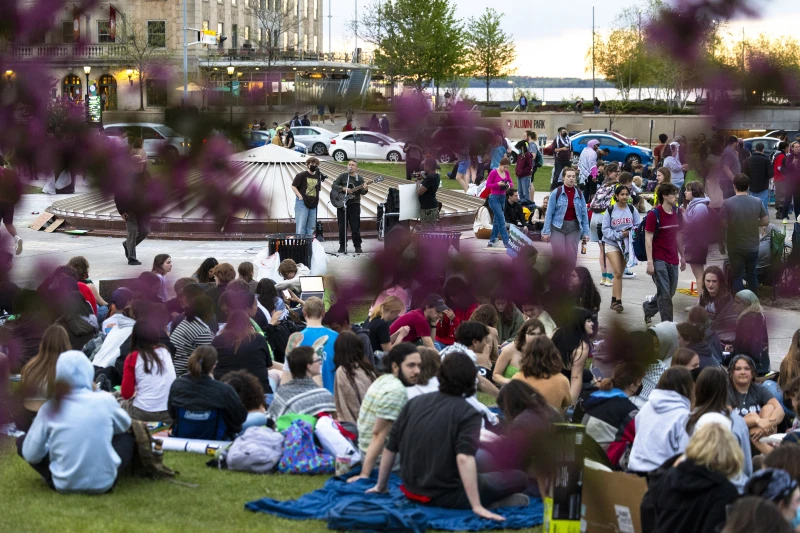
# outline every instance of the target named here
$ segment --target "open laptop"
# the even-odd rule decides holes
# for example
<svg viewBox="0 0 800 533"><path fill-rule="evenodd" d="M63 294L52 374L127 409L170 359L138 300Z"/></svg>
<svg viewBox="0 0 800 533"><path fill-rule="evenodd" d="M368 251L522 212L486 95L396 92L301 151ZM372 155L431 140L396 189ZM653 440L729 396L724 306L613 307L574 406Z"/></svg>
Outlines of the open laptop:
<svg viewBox="0 0 800 533"><path fill-rule="evenodd" d="M324 294L323 276L301 276L300 278L301 297L300 295L301 300L306 301L308 298L313 297L323 298Z"/></svg>

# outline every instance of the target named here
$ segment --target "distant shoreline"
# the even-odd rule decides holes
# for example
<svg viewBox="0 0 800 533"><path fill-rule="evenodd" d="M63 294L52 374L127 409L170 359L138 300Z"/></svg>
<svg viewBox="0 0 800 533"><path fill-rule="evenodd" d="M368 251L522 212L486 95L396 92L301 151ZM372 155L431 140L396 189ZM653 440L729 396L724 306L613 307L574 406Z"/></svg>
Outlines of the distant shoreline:
<svg viewBox="0 0 800 533"><path fill-rule="evenodd" d="M554 88L592 88L592 79L546 77L538 77L510 76L499 80L494 80L490 85L490 89L508 88L510 86L509 81L512 81L514 86L519 87ZM473 78L469 80L469 88L485 88L485 81ZM614 88L613 84L603 79L597 79L595 82L595 88Z"/></svg>

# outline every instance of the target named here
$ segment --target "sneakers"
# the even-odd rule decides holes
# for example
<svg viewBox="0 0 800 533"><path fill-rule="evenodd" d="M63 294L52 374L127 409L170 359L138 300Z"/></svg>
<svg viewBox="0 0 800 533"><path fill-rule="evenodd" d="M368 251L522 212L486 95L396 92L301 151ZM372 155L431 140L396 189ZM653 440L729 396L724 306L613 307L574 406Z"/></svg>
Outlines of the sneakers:
<svg viewBox="0 0 800 533"><path fill-rule="evenodd" d="M612 274L609 278L609 275L605 273L602 274L602 279L600 283L600 285L608 287L612 287L613 285L613 276Z"/></svg>
<svg viewBox="0 0 800 533"><path fill-rule="evenodd" d="M362 248L358 247L355 248L355 253L362 254L360 253L364 253L363 252Z"/></svg>
<svg viewBox="0 0 800 533"><path fill-rule="evenodd" d="M337 252L337 253L342 254L346 253L346 252L345 248L341 247L340 247Z"/></svg>
<svg viewBox="0 0 800 533"><path fill-rule="evenodd" d="M645 300L646 301L642 303L642 307L644 315L644 321L647 328L650 328L652 325L652 317L647 316L646 304L651 301L652 301L653 296L647 296Z"/></svg>
<svg viewBox="0 0 800 533"><path fill-rule="evenodd" d="M623 279L631 279L636 277L636 273L633 272L626 268L623 274Z"/></svg>
<svg viewBox="0 0 800 533"><path fill-rule="evenodd" d="M22 252L23 246L23 239L17 236L15 238L15 254L19 256Z"/></svg>
<svg viewBox="0 0 800 533"><path fill-rule="evenodd" d="M130 258L129 258L128 263L129 264L127 265L134 266L142 265L142 263L136 259Z"/></svg>
<svg viewBox="0 0 800 533"><path fill-rule="evenodd" d="M782 223L785 225L789 223L789 222L788 218L783 218Z"/></svg>
<svg viewBox="0 0 800 533"><path fill-rule="evenodd" d="M527 495L520 493L516 493L496 501L486 507L491 510L505 507L527 507L530 503L530 499Z"/></svg>
<svg viewBox="0 0 800 533"><path fill-rule="evenodd" d="M489 241L487 244L487 248L492 248L494 246L494 242L493 241Z"/></svg>

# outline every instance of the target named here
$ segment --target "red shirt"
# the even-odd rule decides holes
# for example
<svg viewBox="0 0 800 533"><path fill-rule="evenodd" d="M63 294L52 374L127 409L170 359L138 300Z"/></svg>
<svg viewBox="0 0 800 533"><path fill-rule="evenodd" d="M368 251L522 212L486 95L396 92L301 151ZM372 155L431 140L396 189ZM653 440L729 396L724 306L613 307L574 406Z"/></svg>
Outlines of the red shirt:
<svg viewBox="0 0 800 533"><path fill-rule="evenodd" d="M681 218L678 213L678 208L673 206L673 212L669 215L660 204L659 206L649 212L646 218L645 231L650 233L654 233L653 244L653 260L660 260L673 265L679 264L679 258L677 242L678 233L681 228ZM659 212L660 218L658 224L656 222L656 216L654 212L657 208Z"/></svg>
<svg viewBox="0 0 800 533"><path fill-rule="evenodd" d="M452 323L447 315L443 315L441 322L437 325L436 336L436 340L447 346L453 345L455 341L455 329L464 321L468 321L470 317L477 307L477 304L473 304L465 310L452 309L455 317Z"/></svg>
<svg viewBox="0 0 800 533"><path fill-rule="evenodd" d="M410 333L403 339L403 342L409 342L414 343L418 341L423 337L431 337L431 327L424 315L423 309L416 309L398 317L390 326L390 334L394 334L397 330L403 326L410 326Z"/></svg>
<svg viewBox="0 0 800 533"><path fill-rule="evenodd" d="M88 285L82 282L78 282L78 287L81 294L85 299L91 306L95 315L97 314L97 303L96 298L91 290Z"/></svg>
<svg viewBox="0 0 800 533"><path fill-rule="evenodd" d="M783 164L786 157L786 153L780 152L775 158L773 163L774 177L774 182L784 182L784 176L781 169Z"/></svg>
<svg viewBox="0 0 800 533"><path fill-rule="evenodd" d="M564 186L563 189L564 193L567 195L568 203L566 212L564 217L564 221L569 221L576 220L577 218L574 202L576 195L576 191L575 187L568 187Z"/></svg>

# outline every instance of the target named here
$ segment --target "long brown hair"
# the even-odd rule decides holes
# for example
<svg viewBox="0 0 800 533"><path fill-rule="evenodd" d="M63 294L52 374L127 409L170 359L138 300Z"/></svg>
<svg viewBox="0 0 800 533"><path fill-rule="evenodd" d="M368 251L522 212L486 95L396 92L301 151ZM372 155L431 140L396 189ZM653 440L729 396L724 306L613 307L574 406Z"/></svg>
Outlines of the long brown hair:
<svg viewBox="0 0 800 533"><path fill-rule="evenodd" d="M234 350L235 354L243 342L252 340L255 335L255 333L251 323L250 318L246 312L242 310L236 310L231 312L228 318L224 329L220 335L223 336L233 344Z"/></svg>
<svg viewBox="0 0 800 533"><path fill-rule="evenodd" d="M780 365L780 373L777 381L781 390L785 390L787 385L794 378L800 376L800 328L794 332L789 350Z"/></svg>
<svg viewBox="0 0 800 533"><path fill-rule="evenodd" d="M704 270L702 278L701 297L701 305L706 305L713 300L705 287L705 279L708 274L713 274L717 277L719 288L717 298L723 297L730 294L723 271L719 266L709 266ZM717 309L718 313L721 310Z"/></svg>
<svg viewBox="0 0 800 533"><path fill-rule="evenodd" d="M727 399L728 393L728 374L720 367L707 367L700 372L695 384L693 404L691 413L687 421L687 433L691 434L700 418L705 414L712 413L731 414Z"/></svg>
<svg viewBox="0 0 800 533"><path fill-rule="evenodd" d="M165 347L160 342L160 334L159 329L155 322L152 318L145 318L137 321L134 325L130 336L131 342L130 346L131 352L138 352L138 358L143 361L143 368L145 373L150 374L156 369L158 374L164 373L164 363L156 352L157 349Z"/></svg>
<svg viewBox="0 0 800 533"><path fill-rule="evenodd" d="M527 319L522 325L514 342L515 346L518 351L522 352L525 346L527 331L532 330L539 329L543 335L546 333L545 327L539 319Z"/></svg>
<svg viewBox="0 0 800 533"><path fill-rule="evenodd" d="M218 360L218 352L212 345L203 345L196 348L192 353L188 362L188 367L189 373L192 378L198 378L211 373Z"/></svg>
<svg viewBox="0 0 800 533"><path fill-rule="evenodd" d="M563 368L563 362L560 354L558 350L550 339L543 335L536 338L530 345L526 347L522 355L520 366L520 370L525 377L532 377L540 379L548 379L553 376L559 374Z"/></svg>
<svg viewBox="0 0 800 533"><path fill-rule="evenodd" d="M638 381L644 378L647 369L639 363L626 361L618 363L614 368L611 378L605 378L598 384L598 388L602 391L609 391L615 388L623 390Z"/></svg>
<svg viewBox="0 0 800 533"><path fill-rule="evenodd" d="M69 338L66 329L59 325L51 325L44 332L37 355L28 362L21 370L22 380L22 388L25 393L43 388L46 392L47 397L52 396L54 390L56 375L56 364L60 354L71 349Z"/></svg>

